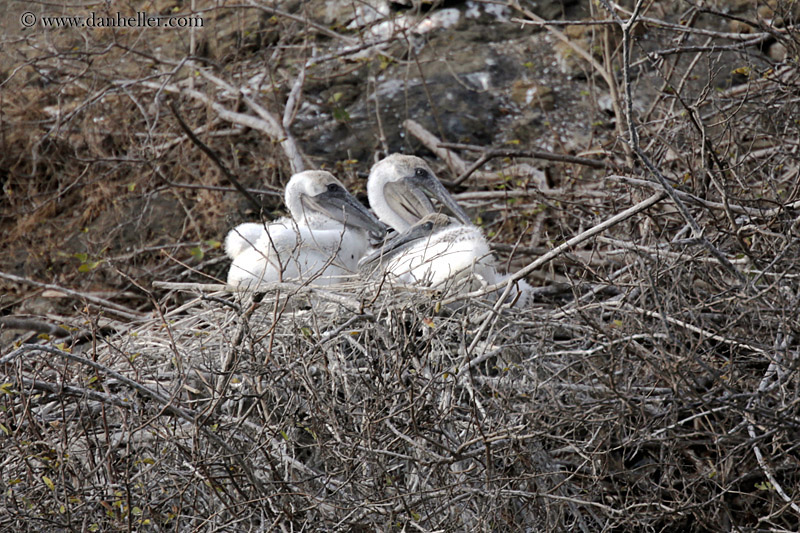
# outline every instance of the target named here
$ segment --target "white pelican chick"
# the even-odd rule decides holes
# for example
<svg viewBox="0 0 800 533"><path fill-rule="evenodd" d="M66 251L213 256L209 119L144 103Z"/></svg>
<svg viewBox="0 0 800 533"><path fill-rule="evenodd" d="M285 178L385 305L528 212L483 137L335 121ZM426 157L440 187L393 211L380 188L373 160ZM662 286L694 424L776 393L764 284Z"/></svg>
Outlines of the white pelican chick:
<svg viewBox="0 0 800 533"><path fill-rule="evenodd" d="M325 171L304 171L293 176L285 188L285 202L291 215L267 224L247 223L239 225L228 233L225 240L225 252L233 261L228 274L228 284L240 287L254 288L261 283L294 280L320 285L332 285L358 272L358 262L369 249L369 239L383 238L386 227L349 193L333 175Z"/></svg>
<svg viewBox="0 0 800 533"><path fill-rule="evenodd" d="M374 165L368 179L367 189L371 207L380 220L398 231L399 235L360 261L362 269L380 263L380 269L391 280L404 284L438 286L469 275L490 286L508 277L499 274L487 242L478 228L472 224L468 216L439 181L423 159L413 156L393 154ZM523 298L516 300L518 305L526 305L530 286L521 280L510 298L516 299L518 291ZM435 198L454 215L456 220L436 212L429 198Z"/></svg>
<svg viewBox="0 0 800 533"><path fill-rule="evenodd" d="M226 254L230 259L235 260L240 254L253 247L265 231L265 225L261 223L244 223L237 226L227 234L224 244L224 249Z"/></svg>

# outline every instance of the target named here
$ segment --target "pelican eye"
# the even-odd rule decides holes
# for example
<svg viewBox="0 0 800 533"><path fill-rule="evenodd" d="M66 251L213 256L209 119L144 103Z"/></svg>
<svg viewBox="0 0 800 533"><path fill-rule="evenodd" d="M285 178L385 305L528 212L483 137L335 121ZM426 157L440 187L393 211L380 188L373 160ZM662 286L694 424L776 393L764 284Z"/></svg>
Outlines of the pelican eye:
<svg viewBox="0 0 800 533"><path fill-rule="evenodd" d="M425 178L429 175L428 171L423 168L416 168L415 171L415 176L418 178Z"/></svg>
<svg viewBox="0 0 800 533"><path fill-rule="evenodd" d="M337 192L340 188L340 186L334 183L329 183L326 188L328 192Z"/></svg>

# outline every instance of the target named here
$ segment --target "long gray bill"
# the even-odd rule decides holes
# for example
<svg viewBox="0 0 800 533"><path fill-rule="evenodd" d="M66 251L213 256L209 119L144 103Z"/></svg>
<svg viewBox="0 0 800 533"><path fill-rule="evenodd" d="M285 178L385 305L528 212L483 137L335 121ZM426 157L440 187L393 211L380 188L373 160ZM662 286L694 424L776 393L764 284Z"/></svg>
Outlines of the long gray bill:
<svg viewBox="0 0 800 533"><path fill-rule="evenodd" d="M385 183L383 191L385 199L390 208L405 221L408 225L414 225L425 216L435 212L433 205L422 189L411 179L405 178L397 181Z"/></svg>
<svg viewBox="0 0 800 533"><path fill-rule="evenodd" d="M341 187L337 186L315 196L304 196L302 201L312 208L323 213L347 226L363 229L377 239L382 239L386 234L388 228L349 193Z"/></svg>
<svg viewBox="0 0 800 533"><path fill-rule="evenodd" d="M458 220L467 225L471 225L472 221L466 213L450 194L437 178L431 174L426 172L424 176L415 175L404 178L417 187L421 188L427 192L430 196L440 201Z"/></svg>
<svg viewBox="0 0 800 533"><path fill-rule="evenodd" d="M433 213L426 216L421 220L403 232L398 234L384 242L381 247L363 258L359 262L359 268L363 269L371 266L376 262L382 259L389 259L394 256L413 246L421 240L427 239L434 233L450 224L450 219L445 215L438 213Z"/></svg>

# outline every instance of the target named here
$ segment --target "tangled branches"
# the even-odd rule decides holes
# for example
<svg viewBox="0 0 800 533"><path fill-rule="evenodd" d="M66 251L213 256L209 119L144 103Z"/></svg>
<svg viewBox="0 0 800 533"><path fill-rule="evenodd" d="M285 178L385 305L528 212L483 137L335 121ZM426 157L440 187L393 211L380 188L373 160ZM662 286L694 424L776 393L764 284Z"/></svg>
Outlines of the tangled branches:
<svg viewBox="0 0 800 533"><path fill-rule="evenodd" d="M442 295L371 287L342 304L320 289L281 287L259 298L238 300L225 293L210 293L159 319L98 342L79 356L67 350L28 344L2 359L13 381L4 388L10 438L2 472L14 487L3 495L6 527L36 519L60 526L91 522L105 528L149 523L180 529L204 526L281 529L381 529L391 525L427 529L470 530L536 528L655 530L677 526L712 527L711 519L738 523L759 515L788 530L794 522L790 508L777 503L776 490L791 494L798 491L796 435L797 356L786 328L797 323L747 313L737 299L700 300L702 289L668 293L664 287L683 285L686 275L708 283L709 264L686 255L676 260L637 250L625 273L593 292L577 285L532 310L495 312L491 301L469 299L442 306ZM585 293L583 298L564 305L572 290ZM37 435L33 450L20 436ZM175 514L175 508L192 508L192 516ZM638 275L650 283L629 284Z"/></svg>
<svg viewBox="0 0 800 533"><path fill-rule="evenodd" d="M536 14L532 2L420 4L358 2L327 21L323 2L287 3L285 10L254 2L197 8L218 33L167 34L126 32L26 34L3 57L0 176L3 185L0 392L0 528L12 530L334 530L797 531L800 527L798 320L799 175L797 131L799 76L796 2L759 2L756 11L722 11L710 4L581 2L561 20ZM325 290L280 283L255 298L202 284L225 277L217 241L233 224L277 211L284 178L303 167L328 166L357 194L374 153L401 150L424 154L471 214L512 277L537 285L531 307L509 310L490 295L504 286L411 291L360 282ZM262 197L242 208L232 182ZM207 164L201 143L224 171Z"/></svg>

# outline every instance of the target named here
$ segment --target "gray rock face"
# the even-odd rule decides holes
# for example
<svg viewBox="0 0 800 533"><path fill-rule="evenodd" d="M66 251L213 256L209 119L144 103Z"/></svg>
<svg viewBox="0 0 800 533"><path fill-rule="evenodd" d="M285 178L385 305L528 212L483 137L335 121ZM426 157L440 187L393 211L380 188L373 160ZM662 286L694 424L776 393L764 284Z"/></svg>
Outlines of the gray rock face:
<svg viewBox="0 0 800 533"><path fill-rule="evenodd" d="M603 56L604 45L619 53L620 35L614 27L602 24L555 26L564 37L535 25L524 25L514 21L533 13L549 20L601 20L604 16L590 10L587 3L554 1L520 2L521 11L502 5L472 1L437 4L372 0L354 7L328 2L311 3L318 18L356 38L354 42L373 42L377 45L333 66L327 63L306 87L305 101L292 128L309 155L322 161L369 160L377 151L420 150L419 146L407 138L401 123L412 118L446 142L464 142L483 145L524 144L537 149L559 147L576 153L615 143L619 130L607 83L587 60L588 55L601 65L608 59ZM634 66L634 112L644 114L664 83L653 63L642 62ZM637 46L653 51L669 47L650 26L642 24L636 28ZM656 11L666 20L677 19L678 9L665 3ZM742 82L734 77L719 76L713 83L725 87ZM621 77L617 58L608 70L612 76ZM687 81L700 87L708 80L691 78ZM780 49L772 55L779 60L784 54Z"/></svg>
<svg viewBox="0 0 800 533"><path fill-rule="evenodd" d="M561 75L554 65L554 58L547 54L549 36L534 29L508 23L513 14L508 7L470 1L422 13L412 10L393 11L387 3L373 2L363 5L356 16L352 9L339 9L334 16L328 9L325 20L351 28L357 27L368 38L392 38L380 55L366 59L365 64L340 77L331 72L331 83L320 82L307 87L306 99L293 128L310 155L326 160L367 159L377 150L397 151L409 147L401 123L408 118L414 119L446 141L494 145L517 137L532 138L539 135L530 128L541 128L544 112L552 110L557 98L553 86ZM536 87L534 91L519 95L520 87Z"/></svg>

